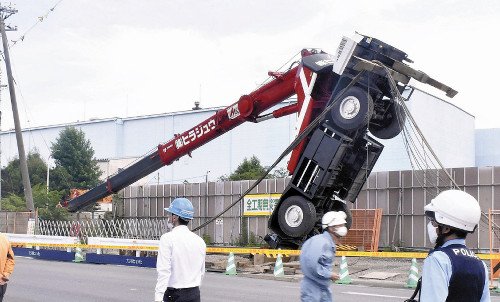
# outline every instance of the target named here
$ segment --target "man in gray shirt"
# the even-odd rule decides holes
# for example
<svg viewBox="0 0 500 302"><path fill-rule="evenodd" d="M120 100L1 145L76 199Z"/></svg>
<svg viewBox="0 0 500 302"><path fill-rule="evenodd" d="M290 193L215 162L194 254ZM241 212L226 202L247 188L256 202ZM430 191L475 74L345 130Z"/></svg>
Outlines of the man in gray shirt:
<svg viewBox="0 0 500 302"><path fill-rule="evenodd" d="M347 234L346 221L346 213L339 211L330 211L325 214L322 219L322 225L324 232L308 239L302 246L300 257L300 264L304 277L301 282L301 302L329 302L333 301L332 293L329 288L331 282L339 279L339 275L332 272L332 264L335 256L336 246L340 239Z"/></svg>

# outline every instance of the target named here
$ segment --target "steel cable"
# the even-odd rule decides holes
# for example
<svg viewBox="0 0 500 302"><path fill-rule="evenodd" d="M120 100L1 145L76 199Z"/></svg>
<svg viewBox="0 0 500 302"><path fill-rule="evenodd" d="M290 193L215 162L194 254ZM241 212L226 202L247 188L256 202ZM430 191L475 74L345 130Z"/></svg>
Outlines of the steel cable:
<svg viewBox="0 0 500 302"><path fill-rule="evenodd" d="M402 100L404 99L398 89L396 83L391 74L390 70L385 65L378 61L371 61L381 67L385 70L391 86L392 92L396 94L398 100L402 106L407 116L410 120L410 124L416 131L416 132L432 156L430 158L435 160L440 167L442 171L444 171L447 177L451 182L453 187L461 190L459 186L454 179L448 172L442 163L439 159L421 131L406 105ZM481 211L481 218L480 223L486 224L489 221L487 214ZM437 192L440 188L436 185ZM423 148L424 154L428 154L425 152L425 148ZM495 227L499 227L498 225Z"/></svg>
<svg viewBox="0 0 500 302"><path fill-rule="evenodd" d="M359 79L364 73L364 71L360 71L351 81L339 94L330 105L325 108L320 115L313 120L295 139L285 150L271 166L242 194L238 199L212 218L207 221L201 225L197 227L192 230L193 232L198 230L204 227L209 224L222 215L238 203L249 193L269 174L271 170L275 168L280 161L286 156L305 138L312 132L325 116L333 107L337 103L347 90L351 88Z"/></svg>

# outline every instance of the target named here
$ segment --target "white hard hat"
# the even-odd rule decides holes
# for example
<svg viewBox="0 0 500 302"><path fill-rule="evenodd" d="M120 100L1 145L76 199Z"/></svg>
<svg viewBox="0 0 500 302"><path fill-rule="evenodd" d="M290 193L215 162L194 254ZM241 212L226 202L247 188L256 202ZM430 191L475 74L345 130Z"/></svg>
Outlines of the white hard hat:
<svg viewBox="0 0 500 302"><path fill-rule="evenodd" d="M478 202L474 197L467 193L459 190L450 190L442 192L432 200L429 204L424 207L424 211L426 215L434 219L437 223L468 232L474 232L475 229L479 222L481 214L481 210Z"/></svg>
<svg viewBox="0 0 500 302"><path fill-rule="evenodd" d="M337 225L346 224L346 220L347 216L345 212L341 211L330 211L325 214L322 218L322 228L324 229L329 226L333 226Z"/></svg>

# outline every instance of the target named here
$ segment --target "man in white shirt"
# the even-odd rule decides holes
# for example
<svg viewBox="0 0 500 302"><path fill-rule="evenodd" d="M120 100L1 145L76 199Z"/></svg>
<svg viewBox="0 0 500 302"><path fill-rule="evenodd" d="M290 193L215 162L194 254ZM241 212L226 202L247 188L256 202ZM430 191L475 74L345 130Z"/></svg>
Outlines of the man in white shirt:
<svg viewBox="0 0 500 302"><path fill-rule="evenodd" d="M206 243L200 237L190 231L187 226L189 221L193 219L194 208L191 202L185 198L176 198L171 204L170 208L165 208L171 215L171 220L173 224L173 230L161 236L157 261L157 282L155 290L155 301L200 302L200 292L199 287L203 278L205 270Z"/></svg>

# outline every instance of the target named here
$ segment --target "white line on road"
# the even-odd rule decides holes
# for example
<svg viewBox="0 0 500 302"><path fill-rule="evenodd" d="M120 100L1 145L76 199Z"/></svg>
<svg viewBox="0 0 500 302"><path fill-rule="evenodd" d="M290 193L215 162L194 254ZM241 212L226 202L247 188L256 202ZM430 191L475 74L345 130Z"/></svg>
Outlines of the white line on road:
<svg viewBox="0 0 500 302"><path fill-rule="evenodd" d="M368 296L381 297L392 298L396 298L407 299L408 297L395 296L389 295L374 294L358 292L341 292L344 294L355 295Z"/></svg>

